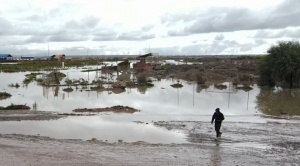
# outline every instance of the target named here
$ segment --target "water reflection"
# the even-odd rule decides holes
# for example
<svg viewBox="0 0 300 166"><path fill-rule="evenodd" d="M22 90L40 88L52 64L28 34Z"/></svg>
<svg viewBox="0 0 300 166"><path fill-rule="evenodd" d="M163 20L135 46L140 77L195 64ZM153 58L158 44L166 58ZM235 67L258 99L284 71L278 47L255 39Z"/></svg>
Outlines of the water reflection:
<svg viewBox="0 0 300 166"><path fill-rule="evenodd" d="M64 139L78 139L89 140L93 138L104 141L112 142L116 142L120 139L126 142L145 141L151 143L186 143L185 134L157 127L151 124L142 123L142 124L129 121L120 118L116 119L113 119L106 116L96 116L92 117L70 117L53 121L21 121L17 122L13 121L7 122L0 122L0 134L11 134L13 133L29 135L35 135L48 136L53 138Z"/></svg>
<svg viewBox="0 0 300 166"><path fill-rule="evenodd" d="M282 89L278 88L274 90L266 89L262 89L256 98L256 102L257 106L258 109L265 114L278 116L279 115L300 115L300 92L299 90L291 89L293 90L287 89Z"/></svg>
<svg viewBox="0 0 300 166"><path fill-rule="evenodd" d="M212 152L210 158L210 164L208 165L213 166L220 166L223 164L221 163L222 159L220 153L220 143L219 141L215 141L215 145L217 146L213 147Z"/></svg>
<svg viewBox="0 0 300 166"><path fill-rule="evenodd" d="M256 96L259 92L259 88L255 85L252 86L252 90L247 92L238 89L230 83L223 83L227 87L219 89L213 85L199 85L195 83L176 79L162 79L159 81L153 81L154 87L141 86L128 88L120 90L118 89L105 91L97 90L92 90L92 87L98 86L98 81L96 85L77 85L72 87L73 91L62 90L70 86L41 86L36 82L31 82L26 86L20 86L18 89L7 86L12 83L18 83L22 85L22 81L29 72L22 72L18 73L0 73L5 79L0 83L0 87L13 96L8 99L0 101L2 106L6 106L12 103L19 104L26 104L30 106L36 103L36 110L62 112L69 113L78 108L87 108L110 107L116 105L121 105L133 107L141 110L144 114L161 115L210 115L214 111L215 107L220 107L225 114L230 115L253 115L257 113L255 100ZM92 82L91 78L95 78L109 82L115 81L118 74L99 71L89 72L81 72L82 68L71 68L59 71L67 75L67 79L76 80L80 79ZM134 79L134 74L125 73L119 73L120 79ZM179 82L184 86L180 88L174 88L169 86ZM111 88L111 84L99 83L99 87Z"/></svg>

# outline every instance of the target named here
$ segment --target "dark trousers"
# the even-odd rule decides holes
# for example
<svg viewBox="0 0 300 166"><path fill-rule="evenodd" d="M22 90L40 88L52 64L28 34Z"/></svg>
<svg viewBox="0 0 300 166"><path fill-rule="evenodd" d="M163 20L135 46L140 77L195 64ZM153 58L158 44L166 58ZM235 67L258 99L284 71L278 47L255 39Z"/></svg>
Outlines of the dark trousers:
<svg viewBox="0 0 300 166"><path fill-rule="evenodd" d="M221 132L220 131L221 126L222 122L215 122L215 125L216 137L219 137Z"/></svg>

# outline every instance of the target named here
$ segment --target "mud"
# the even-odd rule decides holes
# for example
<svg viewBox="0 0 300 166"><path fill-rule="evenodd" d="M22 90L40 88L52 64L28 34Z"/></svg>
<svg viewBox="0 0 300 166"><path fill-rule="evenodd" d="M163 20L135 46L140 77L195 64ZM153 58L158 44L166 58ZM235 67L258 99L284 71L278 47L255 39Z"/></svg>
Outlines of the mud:
<svg viewBox="0 0 300 166"><path fill-rule="evenodd" d="M237 165L241 166L274 165L290 165L297 166L300 162L300 125L298 121L270 119L267 123L252 123L230 122L224 122L221 129L223 133L221 139L215 141L215 135L213 127L209 122L197 121L164 121L152 122L155 126L185 133L188 143L182 144L153 144L145 142L142 140L135 142L123 142L121 139L114 143L93 138L86 140L56 139L40 136L21 135L15 134L0 135L0 165L103 165L131 165L135 166L140 165L150 166L155 165L197 165L228 166Z"/></svg>
<svg viewBox="0 0 300 166"><path fill-rule="evenodd" d="M140 110L130 107L126 106L122 106L118 105L117 106L102 108L86 108L76 109L72 111L75 112L106 112L123 113L132 113L139 112Z"/></svg>
<svg viewBox="0 0 300 166"><path fill-rule="evenodd" d="M189 81L194 81L200 84L204 84L208 85L217 83L221 83L229 81L235 84L243 84L245 85L256 84L258 80L258 74L256 69L257 61L255 60L249 60L249 64L246 65L234 64L234 60L225 60L221 62L214 62L201 64L187 65L189 64L175 65L166 65L160 70L151 70L144 73L149 77L153 77L158 79L167 78L175 78L184 80Z"/></svg>
<svg viewBox="0 0 300 166"><path fill-rule="evenodd" d="M41 111L34 111L26 109L10 110L0 110L0 121L12 121L33 120L56 120L64 117L71 116L93 116L97 115L94 113L104 112L125 113L132 113L139 112L140 110L126 106L112 106L114 107L98 108L88 108L76 109L72 111L77 113L61 113Z"/></svg>
<svg viewBox="0 0 300 166"><path fill-rule="evenodd" d="M65 115L59 115L55 113L51 112L37 111L26 110L28 109L24 110L0 110L0 121L13 121L30 120L56 120L60 118L65 117Z"/></svg>

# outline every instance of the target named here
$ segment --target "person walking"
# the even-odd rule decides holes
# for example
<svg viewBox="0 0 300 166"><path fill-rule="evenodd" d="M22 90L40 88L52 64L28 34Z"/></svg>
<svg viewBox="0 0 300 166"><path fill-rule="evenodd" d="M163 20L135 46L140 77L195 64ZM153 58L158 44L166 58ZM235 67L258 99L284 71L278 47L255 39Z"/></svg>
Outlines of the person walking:
<svg viewBox="0 0 300 166"><path fill-rule="evenodd" d="M215 126L216 136L217 138L221 136L222 133L220 131L221 125L223 120L225 119L223 114L221 113L219 108L217 108L216 107L215 112L212 117L211 123L212 125L214 121L215 122Z"/></svg>

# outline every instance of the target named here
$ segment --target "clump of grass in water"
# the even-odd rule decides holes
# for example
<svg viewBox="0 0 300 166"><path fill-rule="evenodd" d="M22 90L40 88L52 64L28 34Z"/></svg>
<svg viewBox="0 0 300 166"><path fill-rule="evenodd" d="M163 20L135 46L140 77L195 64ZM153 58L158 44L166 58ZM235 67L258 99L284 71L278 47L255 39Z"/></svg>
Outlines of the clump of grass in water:
<svg viewBox="0 0 300 166"><path fill-rule="evenodd" d="M38 74L39 75L44 74L42 73L37 72L39 73L34 73L26 74L25 77L26 77L23 81L24 84L28 84L32 81L38 79L36 78Z"/></svg>
<svg viewBox="0 0 300 166"><path fill-rule="evenodd" d="M73 90L74 89L70 87L68 88L63 89L63 91L68 92L72 92Z"/></svg>
<svg viewBox="0 0 300 166"><path fill-rule="evenodd" d="M6 92L0 92L0 100L10 98L11 96L12 95Z"/></svg>
<svg viewBox="0 0 300 166"><path fill-rule="evenodd" d="M170 85L171 87L176 88L182 88L184 86L182 85L183 84L178 83Z"/></svg>
<svg viewBox="0 0 300 166"><path fill-rule="evenodd" d="M222 90L227 89L227 86L225 85L220 84L216 84L213 86L217 89Z"/></svg>
<svg viewBox="0 0 300 166"><path fill-rule="evenodd" d="M18 83L14 84L12 83L7 86L12 87L19 88L20 86Z"/></svg>
<svg viewBox="0 0 300 166"><path fill-rule="evenodd" d="M56 72L57 76L60 78L66 77L66 74L60 72ZM51 76L55 73L53 72L50 73L46 76L51 77L53 77Z"/></svg>
<svg viewBox="0 0 300 166"><path fill-rule="evenodd" d="M87 70L83 70L80 72L87 72L98 71L102 69L89 69Z"/></svg>
<svg viewBox="0 0 300 166"><path fill-rule="evenodd" d="M31 108L28 106L25 105L27 104L23 105L18 105L12 104L6 107L0 107L0 110L12 110L25 109L23 110L27 109L26 110Z"/></svg>
<svg viewBox="0 0 300 166"><path fill-rule="evenodd" d="M241 87L236 87L236 89L238 89L243 90L247 92L253 89L253 88L247 85L245 85Z"/></svg>
<svg viewBox="0 0 300 166"><path fill-rule="evenodd" d="M23 81L24 84L29 84L32 80L28 78L25 78Z"/></svg>
<svg viewBox="0 0 300 166"><path fill-rule="evenodd" d="M155 85L153 83L149 82L147 82L147 86L149 87L153 87Z"/></svg>
<svg viewBox="0 0 300 166"><path fill-rule="evenodd" d="M37 75L40 75L44 73L31 73L29 74L24 75L28 78L36 78Z"/></svg>

